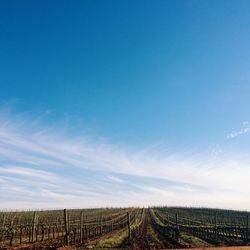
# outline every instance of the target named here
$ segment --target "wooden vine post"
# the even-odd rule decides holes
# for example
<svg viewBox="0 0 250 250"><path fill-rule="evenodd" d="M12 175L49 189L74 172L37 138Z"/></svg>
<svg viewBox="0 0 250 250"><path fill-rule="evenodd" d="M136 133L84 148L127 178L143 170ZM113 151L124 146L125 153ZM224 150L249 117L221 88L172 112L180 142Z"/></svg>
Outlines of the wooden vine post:
<svg viewBox="0 0 250 250"><path fill-rule="evenodd" d="M32 233L31 242L34 242L35 237L35 233L36 221L36 210L33 215L32 228Z"/></svg>
<svg viewBox="0 0 250 250"><path fill-rule="evenodd" d="M3 217L3 222L1 226L1 231L4 232L5 228L5 224L6 216L5 213ZM4 237L2 233L0 236L0 241L2 241L3 237Z"/></svg>
<svg viewBox="0 0 250 250"><path fill-rule="evenodd" d="M45 229L44 228L44 224L42 224L41 227L42 241L44 240L44 235Z"/></svg>
<svg viewBox="0 0 250 250"><path fill-rule="evenodd" d="M14 235L13 228L11 225L10 236L10 240L9 245L12 246Z"/></svg>
<svg viewBox="0 0 250 250"><path fill-rule="evenodd" d="M68 210L64 209L64 220L65 234L65 244L68 245L69 243L69 236L68 227L69 223L68 225L68 218L67 211Z"/></svg>
<svg viewBox="0 0 250 250"><path fill-rule="evenodd" d="M103 231L103 216L101 216L100 219L100 235L102 235Z"/></svg>
<svg viewBox="0 0 250 250"><path fill-rule="evenodd" d="M2 228L4 231L5 225L6 215L4 214L3 219Z"/></svg>
<svg viewBox="0 0 250 250"><path fill-rule="evenodd" d="M20 229L19 242L19 244L22 244L22 234L23 226L21 224Z"/></svg>
<svg viewBox="0 0 250 250"><path fill-rule="evenodd" d="M176 240L178 243L179 239L179 231L178 218L178 213L176 213L175 216L176 232Z"/></svg>
<svg viewBox="0 0 250 250"><path fill-rule="evenodd" d="M127 213L127 219L128 231L128 235L129 241L131 238L131 233L130 220L130 215L128 211Z"/></svg>
<svg viewBox="0 0 250 250"><path fill-rule="evenodd" d="M215 225L214 224L215 230L215 237L217 241L218 238L218 234L217 221L217 212L215 212L215 217L214 221Z"/></svg>
<svg viewBox="0 0 250 250"><path fill-rule="evenodd" d="M246 218L246 241L250 240L249 239L249 215L247 215Z"/></svg>
<svg viewBox="0 0 250 250"><path fill-rule="evenodd" d="M176 213L175 216L175 221L176 227L178 230L178 213Z"/></svg>
<svg viewBox="0 0 250 250"><path fill-rule="evenodd" d="M84 216L83 218L83 212L81 212L80 225L80 243L83 243L83 220Z"/></svg>

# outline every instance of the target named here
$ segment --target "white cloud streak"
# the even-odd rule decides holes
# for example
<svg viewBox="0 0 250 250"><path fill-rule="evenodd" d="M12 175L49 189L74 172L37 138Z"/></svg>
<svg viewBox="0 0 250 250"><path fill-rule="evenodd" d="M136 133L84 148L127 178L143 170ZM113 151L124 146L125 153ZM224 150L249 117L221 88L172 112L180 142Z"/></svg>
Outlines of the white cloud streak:
<svg viewBox="0 0 250 250"><path fill-rule="evenodd" d="M73 138L66 134L59 134L57 130L48 129L38 123L29 126L30 120L22 118L21 121L10 116L0 115L0 208L15 208L82 207L169 204L174 205L191 205L221 207L243 209L250 209L250 202L248 198L250 194L250 184L248 180L250 173L250 161L247 155L221 153L213 158L210 153L189 154L175 153L159 150L150 146L137 151L122 147L98 140L90 140L85 137Z"/></svg>
<svg viewBox="0 0 250 250"><path fill-rule="evenodd" d="M6 167L0 168L0 174L11 174L16 176L19 175L31 177L34 177L49 180L55 180L56 178L53 174L46 171L32 169L30 168L16 167L10 166L12 167Z"/></svg>
<svg viewBox="0 0 250 250"><path fill-rule="evenodd" d="M241 136L250 132L250 126L249 122L244 122L243 125L243 127L239 130L235 132L231 132L228 136L227 134L227 139L233 139L237 137Z"/></svg>
<svg viewBox="0 0 250 250"><path fill-rule="evenodd" d="M125 181L120 178L115 176L108 176L108 179L113 182L116 183L122 183Z"/></svg>

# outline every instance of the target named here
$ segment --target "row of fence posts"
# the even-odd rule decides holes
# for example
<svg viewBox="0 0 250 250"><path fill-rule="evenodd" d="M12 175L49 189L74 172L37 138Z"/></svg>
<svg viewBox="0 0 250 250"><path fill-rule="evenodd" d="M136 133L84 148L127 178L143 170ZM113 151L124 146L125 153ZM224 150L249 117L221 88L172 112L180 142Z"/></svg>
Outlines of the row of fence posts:
<svg viewBox="0 0 250 250"><path fill-rule="evenodd" d="M67 246L69 243L69 223L68 214L66 209L64 209L64 218L65 238L65 242ZM32 235L31 242L34 242L35 234L35 227L37 223L37 215L35 211L33 215L32 228ZM84 242L83 241L83 231L84 219L83 212L81 212L80 225L80 243ZM215 238L218 239L218 228L217 213L215 213L214 218L214 222ZM130 219L130 215L128 211L127 214L127 218L128 234L128 238L131 239L131 232ZM246 232L247 238L248 240L249 228L249 217L247 214L246 223ZM178 220L178 213L176 213L175 216L175 224L177 229L179 229ZM102 233L102 229L103 219L102 217L100 221L101 229L101 235Z"/></svg>
<svg viewBox="0 0 250 250"><path fill-rule="evenodd" d="M217 213L215 213L214 218L214 223L215 237L217 241L218 238L218 226ZM249 215L247 215L246 218L246 240L249 240ZM177 229L179 229L178 218L178 213L176 213L175 216L175 225Z"/></svg>
<svg viewBox="0 0 250 250"><path fill-rule="evenodd" d="M63 213L64 217L64 222L65 240L65 244L68 245L69 245L69 216L67 212L67 209L64 209ZM37 235L36 234L36 228L38 216L37 218L37 214L36 210L33 214L32 224L31 233L31 237L29 236L31 242L33 243L36 239ZM83 243L83 234L84 220L84 216L83 212L81 212L80 223L80 243ZM131 239L131 226L130 215L128 211L127 214L127 222L128 238ZM103 217L101 217L100 224L100 232L102 236L103 230L102 232L103 221ZM13 235L10 237L9 245L12 246L13 236L15 235L11 234ZM22 242L22 229L21 227L20 238L20 245ZM112 221L111 227L111 231L113 231L113 223ZM3 221L3 227L5 223L5 215Z"/></svg>
<svg viewBox="0 0 250 250"><path fill-rule="evenodd" d="M64 222L65 238L65 242L67 246L69 243L69 217L66 209L64 209ZM36 233L37 216L37 212L34 212L33 217L32 223L31 242L34 242L34 240L36 236L35 231ZM83 233L84 219L83 212L81 212L80 225L80 243L84 242L83 241ZM218 239L218 230L217 213L215 213L214 218L214 222L215 238ZM127 214L127 220L128 234L128 238L131 239L131 228L130 223L131 225L130 219L130 215L128 211ZM250 239L249 238L249 215L247 215L246 222L246 240ZM176 213L175 216L175 224L177 229L179 229L178 218L178 213ZM101 235L102 233L102 229L103 219L102 217L100 221L101 229ZM10 240L10 245L12 245L12 241L13 237L11 237ZM3 227L5 223L5 217L4 215L3 222ZM21 241L22 234L21 232L20 239ZM113 226L112 229L113 231Z"/></svg>
<svg viewBox="0 0 250 250"><path fill-rule="evenodd" d="M69 227L68 214L66 209L64 209L64 218L65 236L65 244L68 245L69 245ZM130 215L128 211L127 213L127 219L128 235L129 241L131 238L131 230ZM81 213L80 226L80 243L83 243L83 213ZM102 229L103 219L102 217L100 222L101 228L101 236L102 234ZM113 231L113 226L112 229Z"/></svg>

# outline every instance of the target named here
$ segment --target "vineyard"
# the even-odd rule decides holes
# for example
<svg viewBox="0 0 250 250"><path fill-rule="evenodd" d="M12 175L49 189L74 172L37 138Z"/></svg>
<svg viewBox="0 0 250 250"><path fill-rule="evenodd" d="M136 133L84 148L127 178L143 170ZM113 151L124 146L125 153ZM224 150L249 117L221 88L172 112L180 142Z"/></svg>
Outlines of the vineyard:
<svg viewBox="0 0 250 250"><path fill-rule="evenodd" d="M62 210L41 211L7 212L0 212L0 249L56 249L63 246L72 246L79 249L108 248L147 249L160 249L179 248L200 247L223 246L246 246L250 241L249 218L249 213L237 211L199 208L157 207L148 209L136 208L122 208Z"/></svg>

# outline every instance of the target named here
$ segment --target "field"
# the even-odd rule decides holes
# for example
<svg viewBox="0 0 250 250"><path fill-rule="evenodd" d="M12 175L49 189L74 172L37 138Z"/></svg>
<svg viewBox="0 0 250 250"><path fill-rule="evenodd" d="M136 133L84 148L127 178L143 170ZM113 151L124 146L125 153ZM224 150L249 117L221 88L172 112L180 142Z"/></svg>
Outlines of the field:
<svg viewBox="0 0 250 250"><path fill-rule="evenodd" d="M9 212L0 212L0 249L98 249L102 248L121 249L146 249L197 248L227 246L247 246L250 242L249 219L249 213L238 211L200 208L155 207L153 208L120 208L64 210Z"/></svg>

